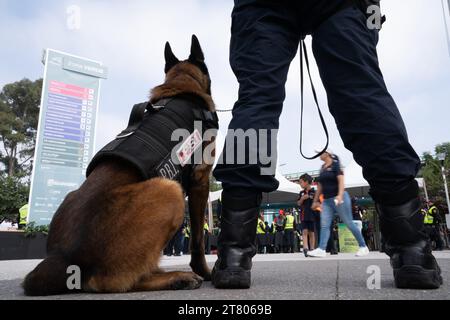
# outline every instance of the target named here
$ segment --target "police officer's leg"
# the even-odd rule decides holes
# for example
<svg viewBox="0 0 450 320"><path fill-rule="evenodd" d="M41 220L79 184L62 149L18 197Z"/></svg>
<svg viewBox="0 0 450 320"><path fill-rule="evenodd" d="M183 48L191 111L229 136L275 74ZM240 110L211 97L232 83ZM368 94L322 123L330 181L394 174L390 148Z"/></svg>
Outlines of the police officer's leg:
<svg viewBox="0 0 450 320"><path fill-rule="evenodd" d="M174 237L172 237L170 241L169 241L165 250L167 256L172 256L174 253L175 235Z"/></svg>
<svg viewBox="0 0 450 320"><path fill-rule="evenodd" d="M267 233L263 235L262 234L263 242L262 240L263 246L262 246L263 248L263 252L261 252L265 254L268 253L268 235Z"/></svg>
<svg viewBox="0 0 450 320"><path fill-rule="evenodd" d="M269 253L275 253L274 236L273 232L272 234L269 235L269 244L268 242L269 248Z"/></svg>
<svg viewBox="0 0 450 320"><path fill-rule="evenodd" d="M429 237L430 245L430 246L433 251L435 247L435 243L433 226L429 224L425 224L424 230L428 237Z"/></svg>
<svg viewBox="0 0 450 320"><path fill-rule="evenodd" d="M256 237L256 252L260 254L262 250L261 239L260 234L257 234Z"/></svg>
<svg viewBox="0 0 450 320"><path fill-rule="evenodd" d="M285 93L284 87L290 63L295 56L298 45L295 16L286 4L276 2L248 1L236 1L232 17L232 32L230 48L230 64L240 84L239 98L234 107L232 120L228 129L235 130L241 129L245 131L254 129L257 135L260 129L277 129ZM261 201L261 191L270 192L276 190L279 183L274 177L276 157L270 151L276 152L276 148L267 147L267 155L271 155L273 172L260 172L263 164L260 157L251 157L251 152L258 152L258 146L250 149L248 141L244 143L244 154L231 154L239 148L232 146L233 136L228 134L224 151L214 172L215 179L222 182L224 190L222 194L222 205L221 230L218 240L218 259L212 273L213 284L218 288L249 288L251 283L250 272L252 264L251 259L256 254L255 242L257 218ZM243 157L243 161L237 165L238 158ZM271 141L270 134L266 140Z"/></svg>
<svg viewBox="0 0 450 320"><path fill-rule="evenodd" d="M210 236L209 232L205 230L204 234L205 244L205 254L210 254Z"/></svg>
<svg viewBox="0 0 450 320"><path fill-rule="evenodd" d="M185 237L183 241L183 254L189 254L189 237Z"/></svg>
<svg viewBox="0 0 450 320"><path fill-rule="evenodd" d="M442 250L443 246L443 245L440 232L439 231L439 225L435 224L433 226L432 224L431 238L433 242L434 240L435 245L434 250Z"/></svg>
<svg viewBox="0 0 450 320"><path fill-rule="evenodd" d="M295 234L294 229L292 229L291 234L291 240L290 238L291 243L290 241L291 251L289 252L294 253L295 247Z"/></svg>
<svg viewBox="0 0 450 320"><path fill-rule="evenodd" d="M291 229L287 229L286 231L285 229L285 234L284 243L285 247L284 248L284 253L288 253L290 252L291 244Z"/></svg>
<svg viewBox="0 0 450 320"><path fill-rule="evenodd" d="M289 253L289 249L290 249L289 245L290 239L290 230L288 229L285 230L284 239L284 248L283 252L285 253Z"/></svg>
<svg viewBox="0 0 450 320"><path fill-rule="evenodd" d="M408 141L406 130L399 112L394 101L387 90L378 63L376 47L378 39L378 30L368 30L365 14L355 8L348 8L337 13L321 25L313 34L313 49L327 94L330 111L334 117L346 148L353 152L354 158L363 168L364 176L371 186L371 194L376 202L380 218L380 227L386 243L386 253L391 256L394 269L394 275L397 287L420 288L438 288L441 282L440 271L434 258L431 254L423 228L423 218L420 212L420 202L418 198L418 188L415 178L420 164L420 160Z"/></svg>
<svg viewBox="0 0 450 320"><path fill-rule="evenodd" d="M180 228L175 235L174 244L175 256L179 256L181 254L182 248L182 244L183 236Z"/></svg>
<svg viewBox="0 0 450 320"><path fill-rule="evenodd" d="M444 244L441 235L440 231L440 227L439 224L437 224L433 226L433 232L436 245L436 250L443 250L444 246Z"/></svg>
<svg viewBox="0 0 450 320"><path fill-rule="evenodd" d="M292 248L291 253L295 253L298 247L296 243L297 241L297 239L295 229L292 232Z"/></svg>

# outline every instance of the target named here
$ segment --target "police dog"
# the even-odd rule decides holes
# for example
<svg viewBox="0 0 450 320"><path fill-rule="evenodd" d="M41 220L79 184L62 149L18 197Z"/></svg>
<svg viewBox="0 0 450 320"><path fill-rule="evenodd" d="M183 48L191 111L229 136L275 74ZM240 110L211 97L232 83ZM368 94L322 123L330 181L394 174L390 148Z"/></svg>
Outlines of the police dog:
<svg viewBox="0 0 450 320"><path fill-rule="evenodd" d="M187 191L191 225L191 267L194 272L165 272L158 267L161 252L183 222L185 206L183 190L178 182L158 177L144 181L134 168L123 161L104 161L96 167L79 189L67 195L51 222L47 246L47 258L27 275L22 285L26 295L36 296L51 295L72 292L67 285L70 274L69 266L78 266L81 274L81 288L75 288L85 292L114 293L134 291L169 290L176 289L194 289L200 287L203 280L210 280L210 271L205 261L203 232L204 216L209 190L209 176L213 166L205 162L194 167L189 183L190 187ZM165 68L166 76L164 84L151 90L151 102L180 95L190 94L203 99L211 112L215 110L210 89L211 83L200 44L194 34L192 38L191 54L188 60L179 61L173 53L169 43L166 43L165 54L166 64ZM203 149L215 140L211 138L210 142L203 142Z"/></svg>

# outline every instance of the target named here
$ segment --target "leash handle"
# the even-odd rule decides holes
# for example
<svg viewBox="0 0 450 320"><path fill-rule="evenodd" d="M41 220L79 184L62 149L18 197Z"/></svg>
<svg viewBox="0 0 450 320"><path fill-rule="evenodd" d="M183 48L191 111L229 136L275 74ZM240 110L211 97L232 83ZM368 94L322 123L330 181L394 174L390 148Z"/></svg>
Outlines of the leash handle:
<svg viewBox="0 0 450 320"><path fill-rule="evenodd" d="M301 94L301 109L300 132L300 146L299 144L300 153L305 159L310 160L316 159L326 152L329 144L329 135L327 127L320 108L318 100L316 91L312 79L310 69L309 62L306 45L303 39L300 42L300 62ZM304 103L304 88L303 65L303 53L304 55L308 73L315 102L324 131L326 136L327 140L326 144L322 151L316 155L312 157L308 157L304 155L302 148L303 134L303 125Z"/></svg>
<svg viewBox="0 0 450 320"><path fill-rule="evenodd" d="M145 113L148 108L150 104L147 102L143 103L142 103L134 105L131 113L130 116L127 128L120 133L120 134L116 136L116 139L124 138L132 135L137 130L141 123L144 118Z"/></svg>

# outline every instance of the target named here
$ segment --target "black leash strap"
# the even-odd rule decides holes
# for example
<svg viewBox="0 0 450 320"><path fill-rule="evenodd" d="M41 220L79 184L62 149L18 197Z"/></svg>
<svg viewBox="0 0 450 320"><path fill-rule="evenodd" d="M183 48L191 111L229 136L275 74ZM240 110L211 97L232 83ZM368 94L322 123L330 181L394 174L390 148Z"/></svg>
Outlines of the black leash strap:
<svg viewBox="0 0 450 320"><path fill-rule="evenodd" d="M317 158L321 156L327 150L329 143L329 133L320 108L319 105L317 96L315 88L312 79L309 64L309 62L306 45L303 38L300 43L300 65L301 87L301 112L300 135L300 152L303 157L308 160L312 160ZM316 155L312 157L308 157L303 154L302 146L303 134L303 124L304 102L304 90L303 85L304 87L303 68L303 53L304 55L308 73L315 102L317 107L320 118L327 140L326 145L322 151Z"/></svg>

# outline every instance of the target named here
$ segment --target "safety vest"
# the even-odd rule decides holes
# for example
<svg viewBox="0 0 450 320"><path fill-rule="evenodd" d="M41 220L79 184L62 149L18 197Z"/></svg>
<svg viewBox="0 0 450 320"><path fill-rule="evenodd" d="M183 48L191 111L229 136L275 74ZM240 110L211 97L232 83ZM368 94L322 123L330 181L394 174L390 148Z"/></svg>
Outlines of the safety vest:
<svg viewBox="0 0 450 320"><path fill-rule="evenodd" d="M285 229L293 229L294 227L294 217L291 215L287 215L286 219L286 224Z"/></svg>
<svg viewBox="0 0 450 320"><path fill-rule="evenodd" d="M265 234L265 232L263 228L262 226L261 228L261 224L265 226L264 221L263 221L260 219L258 219L257 228L257 234Z"/></svg>
<svg viewBox="0 0 450 320"><path fill-rule="evenodd" d="M275 234L276 232L276 225L274 221L272 221L272 234Z"/></svg>
<svg viewBox="0 0 450 320"><path fill-rule="evenodd" d="M185 238L189 238L190 236L190 228L188 225L186 228L185 226L184 233Z"/></svg>
<svg viewBox="0 0 450 320"><path fill-rule="evenodd" d="M20 208L19 211L20 216L19 225L25 225L27 224L28 208L28 204L26 204Z"/></svg>
<svg viewBox="0 0 450 320"><path fill-rule="evenodd" d="M432 224L434 223L434 219L433 210L437 210L436 206L431 206L428 211L426 211L424 218L424 224Z"/></svg>
<svg viewBox="0 0 450 320"><path fill-rule="evenodd" d="M208 231L209 233L209 227L208 223L205 222L204 225L204 231Z"/></svg>
<svg viewBox="0 0 450 320"><path fill-rule="evenodd" d="M97 165L107 159L112 160L120 159L132 165L140 174L142 179L146 180L158 176L180 182L186 191L194 165L192 160L193 152L202 147L203 134L207 129L218 128L217 113L206 110L206 102L200 98L186 98L182 96L168 99L163 99L153 104L149 102L135 105L131 113L128 127L94 156L87 169L86 176L90 175ZM174 141L172 135L177 130L183 130L190 134L181 145L179 140ZM197 128L194 122L201 122L203 128Z"/></svg>

